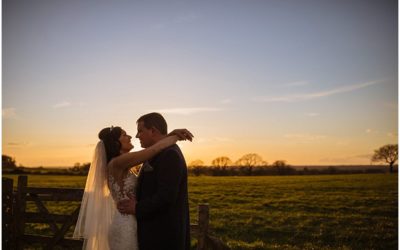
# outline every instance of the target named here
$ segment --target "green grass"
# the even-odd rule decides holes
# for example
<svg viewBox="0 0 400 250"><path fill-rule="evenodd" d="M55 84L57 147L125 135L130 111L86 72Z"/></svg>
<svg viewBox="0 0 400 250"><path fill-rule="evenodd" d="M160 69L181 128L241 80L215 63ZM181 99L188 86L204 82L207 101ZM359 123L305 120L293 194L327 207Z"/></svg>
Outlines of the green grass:
<svg viewBox="0 0 400 250"><path fill-rule="evenodd" d="M210 207L210 225L212 229L212 234L224 240L233 249L397 249L398 241L398 176L387 174L362 174L358 175L291 176L243 177L189 177L189 194L191 218L192 223L196 223L197 215L197 204L208 203ZM61 187L84 188L85 177L67 176L41 176L33 175L28 178L28 186L51 187ZM71 210L75 205L63 204L55 207L58 212ZM33 227L33 231L47 231L43 224L41 229Z"/></svg>

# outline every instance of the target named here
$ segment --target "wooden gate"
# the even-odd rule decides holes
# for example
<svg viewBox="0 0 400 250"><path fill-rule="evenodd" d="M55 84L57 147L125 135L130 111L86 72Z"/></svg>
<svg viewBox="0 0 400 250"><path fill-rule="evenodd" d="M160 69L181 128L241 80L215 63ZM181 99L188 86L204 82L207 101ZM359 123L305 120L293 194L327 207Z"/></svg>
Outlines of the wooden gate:
<svg viewBox="0 0 400 250"><path fill-rule="evenodd" d="M40 244L45 249L53 249L57 248L68 249L81 249L84 241L65 237L71 227L75 225L79 214L80 204L69 214L57 214L51 213L45 205L46 201L57 202L80 202L83 195L83 189L47 188L40 188L28 187L27 182L27 176L18 176L17 192L13 192L13 182L11 179L3 178L3 208L3 249L24 249L24 246L29 246L33 244ZM197 250L213 249L217 250L224 249L229 249L221 240L209 235L209 208L208 204L202 204L198 206L198 224L191 224L191 235L198 239ZM25 233L27 223L33 223L48 224L53 235L36 235ZM38 212L27 211L27 202L33 203L37 209Z"/></svg>
<svg viewBox="0 0 400 250"><path fill-rule="evenodd" d="M12 244L15 243L15 225L13 213L13 203L14 199L13 194L13 179L3 178L2 181L2 249L14 249L15 245Z"/></svg>

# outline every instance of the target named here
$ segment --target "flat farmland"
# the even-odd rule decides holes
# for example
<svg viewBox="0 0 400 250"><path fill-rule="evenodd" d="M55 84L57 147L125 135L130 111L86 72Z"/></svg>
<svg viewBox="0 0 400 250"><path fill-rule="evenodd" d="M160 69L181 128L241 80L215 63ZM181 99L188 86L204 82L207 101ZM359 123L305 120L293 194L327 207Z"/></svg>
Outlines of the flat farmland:
<svg viewBox="0 0 400 250"><path fill-rule="evenodd" d="M398 241L398 174L360 174L356 175L285 176L241 177L189 177L189 194L191 218L191 223L197 223L197 204L208 203L210 207L210 219L211 233L225 241L233 249L397 249ZM61 176L31 175L28 178L28 186L45 187L84 188L86 177L82 176ZM73 202L54 204L48 202L50 212L61 213L71 212L78 204ZM48 226L44 224L34 224L28 226L27 231L34 233L45 234L49 232ZM16 183L17 175L3 175L3 177L13 178ZM35 210L33 204L28 204L28 210Z"/></svg>

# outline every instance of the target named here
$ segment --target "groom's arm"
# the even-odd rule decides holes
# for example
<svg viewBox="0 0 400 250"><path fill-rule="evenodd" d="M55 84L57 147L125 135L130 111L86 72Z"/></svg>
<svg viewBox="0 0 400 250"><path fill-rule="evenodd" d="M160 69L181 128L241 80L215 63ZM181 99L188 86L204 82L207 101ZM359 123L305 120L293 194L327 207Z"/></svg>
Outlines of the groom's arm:
<svg viewBox="0 0 400 250"><path fill-rule="evenodd" d="M150 197L145 197L136 204L136 215L137 219L144 219L153 217L157 213L161 213L167 210L170 204L176 202L179 190L179 185L183 177L183 162L179 152L173 149L167 149L165 154L158 167L157 180L157 192Z"/></svg>

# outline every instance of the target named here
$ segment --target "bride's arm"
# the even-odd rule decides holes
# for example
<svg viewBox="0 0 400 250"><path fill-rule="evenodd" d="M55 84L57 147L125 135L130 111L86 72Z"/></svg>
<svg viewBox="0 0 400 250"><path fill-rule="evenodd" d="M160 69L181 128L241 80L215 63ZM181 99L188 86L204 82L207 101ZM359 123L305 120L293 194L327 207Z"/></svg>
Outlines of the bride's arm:
<svg viewBox="0 0 400 250"><path fill-rule="evenodd" d="M123 170L134 166L144 162L149 159L150 159L164 149L174 144L178 141L178 136L172 135L173 136L168 136L159 141L153 145L145 149L139 151L126 153L121 155L117 157L112 160L111 165L113 168L117 168L119 170Z"/></svg>

